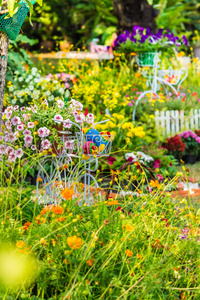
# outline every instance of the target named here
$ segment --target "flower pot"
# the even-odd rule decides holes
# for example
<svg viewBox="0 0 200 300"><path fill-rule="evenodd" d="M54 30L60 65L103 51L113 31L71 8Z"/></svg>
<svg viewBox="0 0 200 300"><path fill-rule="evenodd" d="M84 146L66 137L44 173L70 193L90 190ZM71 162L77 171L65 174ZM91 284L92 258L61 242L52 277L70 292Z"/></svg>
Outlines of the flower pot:
<svg viewBox="0 0 200 300"><path fill-rule="evenodd" d="M188 154L184 156L183 157L183 161L188 164L194 164L196 161L196 155L194 154Z"/></svg>
<svg viewBox="0 0 200 300"><path fill-rule="evenodd" d="M138 54L136 60L137 60L137 64L140 66L154 66L156 63L158 59L159 53L157 52L143 52Z"/></svg>

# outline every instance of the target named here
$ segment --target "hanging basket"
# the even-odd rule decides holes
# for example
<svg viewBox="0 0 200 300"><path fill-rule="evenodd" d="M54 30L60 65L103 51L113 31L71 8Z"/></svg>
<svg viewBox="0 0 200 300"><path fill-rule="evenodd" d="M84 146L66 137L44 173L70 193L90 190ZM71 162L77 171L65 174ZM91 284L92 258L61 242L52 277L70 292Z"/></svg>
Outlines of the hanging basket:
<svg viewBox="0 0 200 300"><path fill-rule="evenodd" d="M141 52L143 53L139 53L136 58L138 66L145 67L145 66L152 67L159 61L159 53L157 52Z"/></svg>
<svg viewBox="0 0 200 300"><path fill-rule="evenodd" d="M15 40L17 37L20 31L22 25L29 11L29 7L26 1L22 0L19 3L20 6L17 11L13 16L14 17L6 17L9 15L7 7L7 1L3 1L3 8L5 7L5 9L3 9L0 12L0 31L1 31L5 32L10 40ZM36 3L34 2L36 1L31 1L32 4Z"/></svg>

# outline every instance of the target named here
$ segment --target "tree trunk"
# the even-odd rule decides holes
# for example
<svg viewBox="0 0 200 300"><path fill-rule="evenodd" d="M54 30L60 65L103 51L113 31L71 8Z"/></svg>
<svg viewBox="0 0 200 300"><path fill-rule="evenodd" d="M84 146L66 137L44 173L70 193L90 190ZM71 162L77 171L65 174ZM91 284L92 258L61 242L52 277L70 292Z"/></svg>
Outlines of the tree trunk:
<svg viewBox="0 0 200 300"><path fill-rule="evenodd" d="M153 32L154 32L156 28L156 24L154 19L156 16L156 10L154 10L153 6L149 5L147 1L148 0L113 0L113 6L115 14L118 20L118 32L116 33L120 34L127 30L131 31L134 25L138 25L145 28L150 27Z"/></svg>
<svg viewBox="0 0 200 300"><path fill-rule="evenodd" d="M9 40L7 34L2 31L0 31L0 132L1 130L2 116L3 110L4 94L5 82L7 66L7 61L9 44Z"/></svg>

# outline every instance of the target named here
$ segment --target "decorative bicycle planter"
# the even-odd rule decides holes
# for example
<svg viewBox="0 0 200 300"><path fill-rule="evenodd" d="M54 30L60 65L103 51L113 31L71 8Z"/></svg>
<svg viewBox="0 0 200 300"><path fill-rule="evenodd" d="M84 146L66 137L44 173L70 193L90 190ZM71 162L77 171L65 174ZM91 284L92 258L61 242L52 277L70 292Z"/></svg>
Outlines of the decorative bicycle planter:
<svg viewBox="0 0 200 300"><path fill-rule="evenodd" d="M158 98L158 92L162 86L164 89L166 94L169 94L167 87L172 91L173 91L176 96L179 97L179 89L182 83L186 78L188 74L187 70L184 67L179 70L174 70L170 67L169 69L165 70L159 70L160 66L160 57L159 59L160 52L145 52L143 53L139 53L136 57L136 61L139 67L142 67L141 72L143 76L147 78L146 85L149 90L143 92L138 98L135 104L132 117L133 122L135 121L135 117L136 111L137 106L144 97L149 94L154 98Z"/></svg>
<svg viewBox="0 0 200 300"><path fill-rule="evenodd" d="M67 122L77 126L78 132L73 136L66 135L66 131L60 131L65 145L58 153L56 157L48 156L44 157L39 163L40 167L37 177L36 188L38 204L57 204L60 198L60 185L64 188L71 188L73 187L75 196L77 194L79 185L83 182L84 190L82 199L79 203L81 206L83 200L90 205L90 204L94 203L95 197L101 197L98 183L94 176L90 173L98 171L98 158L111 155L110 154L113 138L110 134L100 133L96 130L94 128L98 123L94 124L94 127L89 129L87 133L83 133L80 126L72 122ZM75 164L74 159L78 162Z"/></svg>

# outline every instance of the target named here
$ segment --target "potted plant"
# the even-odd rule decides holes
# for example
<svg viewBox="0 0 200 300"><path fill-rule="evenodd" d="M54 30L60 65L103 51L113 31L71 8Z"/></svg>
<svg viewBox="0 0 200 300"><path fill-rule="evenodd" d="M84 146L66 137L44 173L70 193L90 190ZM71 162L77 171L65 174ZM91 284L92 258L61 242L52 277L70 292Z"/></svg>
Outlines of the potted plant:
<svg viewBox="0 0 200 300"><path fill-rule="evenodd" d="M139 65L153 65L157 53L162 50L167 49L171 49L167 45L173 46L171 48L176 47L179 48L182 44L187 45L188 43L187 38L183 35L182 39L176 36L168 30L159 29L157 33L152 33L150 28L144 28L137 25L133 27L133 31L131 32L127 30L122 34L118 36L114 43L116 48L117 52L128 54L134 53L138 53L139 59Z"/></svg>
<svg viewBox="0 0 200 300"><path fill-rule="evenodd" d="M167 149L169 155L173 155L177 160L180 160L182 157L184 151L186 147L186 144L184 143L179 135L175 135L175 136L168 138L167 138L166 142L163 143L163 147Z"/></svg>
<svg viewBox="0 0 200 300"><path fill-rule="evenodd" d="M186 163L193 164L197 161L196 160L199 150L200 146L200 137L195 133L189 130L184 132L183 132L180 134L179 135L184 143L185 143L186 147L183 154L184 154L183 159Z"/></svg>
<svg viewBox="0 0 200 300"><path fill-rule="evenodd" d="M35 106L37 105L19 108L19 106L11 106L6 108L3 115L2 135L0 137L0 155L1 155L10 162L15 162L19 159L26 159L31 156L37 155L38 153L47 154L55 152L55 155L63 146L68 151L72 145L70 143L66 143L67 139L63 140L59 131L64 131L68 134L73 135L77 132L78 127L69 123L73 122L81 127L89 127L94 122L94 118L93 114L87 113L86 115L82 112L83 106L81 103L73 99L68 103L67 107L64 106L64 103L61 99L53 102L44 101L41 105ZM61 122L64 120L68 120L70 122Z"/></svg>

